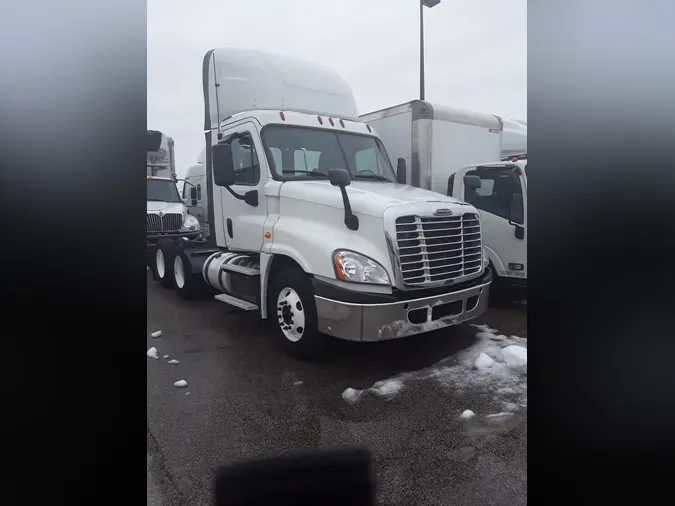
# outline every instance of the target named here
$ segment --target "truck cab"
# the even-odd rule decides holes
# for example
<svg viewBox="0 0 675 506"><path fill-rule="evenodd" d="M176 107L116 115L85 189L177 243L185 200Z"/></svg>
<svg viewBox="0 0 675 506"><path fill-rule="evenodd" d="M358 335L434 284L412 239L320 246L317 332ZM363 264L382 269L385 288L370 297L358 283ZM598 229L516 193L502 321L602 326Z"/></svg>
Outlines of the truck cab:
<svg viewBox="0 0 675 506"><path fill-rule="evenodd" d="M188 213L199 221L201 227L204 232L204 237L208 236L207 203L206 178L206 172L204 163L198 163L189 167L186 171L184 179L186 183L183 187L182 197L184 202L188 203Z"/></svg>
<svg viewBox="0 0 675 506"><path fill-rule="evenodd" d="M173 283L181 297L191 298L202 281L217 293L216 300L273 319L279 340L291 354L310 359L324 351L330 337L359 341L377 341L410 336L471 320L485 312L491 277L483 244L478 211L469 204L441 194L406 185L406 166L401 159L395 169L374 128L359 121L354 98L346 82L330 69L308 62L250 50L220 49L209 51L204 58L206 213L210 229L208 247L162 241L160 248L165 269L173 265Z"/></svg>
<svg viewBox="0 0 675 506"><path fill-rule="evenodd" d="M156 243L159 239L169 237L179 237L198 238L202 233L197 219L188 214L188 209L178 191L176 181L172 178L147 176L146 191L146 233L148 250L153 250Z"/></svg>
<svg viewBox="0 0 675 506"><path fill-rule="evenodd" d="M527 160L526 154L508 156L504 161L470 165L462 169L448 179L448 195L467 202L476 208L480 214L487 253L499 285L526 288L527 278Z"/></svg>

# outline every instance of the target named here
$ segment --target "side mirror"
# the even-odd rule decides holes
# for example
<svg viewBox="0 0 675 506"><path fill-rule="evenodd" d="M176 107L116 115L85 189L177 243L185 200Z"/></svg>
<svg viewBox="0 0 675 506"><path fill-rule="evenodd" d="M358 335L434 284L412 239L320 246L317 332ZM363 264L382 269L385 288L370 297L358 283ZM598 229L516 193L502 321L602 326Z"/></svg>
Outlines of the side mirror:
<svg viewBox="0 0 675 506"><path fill-rule="evenodd" d="M173 174L172 177L175 182L179 181L178 180L177 175L175 174Z"/></svg>
<svg viewBox="0 0 675 506"><path fill-rule="evenodd" d="M513 193L511 196L510 208L509 211L510 217L509 222L513 224L522 225L524 222L523 209L524 211L523 202L523 198L522 194L518 193Z"/></svg>
<svg viewBox="0 0 675 506"><path fill-rule="evenodd" d="M217 144L213 146L213 173L214 183L218 186L222 186L226 187L235 184L235 174L231 148L230 143L225 143L221 144Z"/></svg>
<svg viewBox="0 0 675 506"><path fill-rule="evenodd" d="M406 161L404 157L399 157L397 161L397 179L398 183L402 184L406 184L407 172Z"/></svg>
<svg viewBox="0 0 675 506"><path fill-rule="evenodd" d="M481 186L481 181L480 177L473 175L465 175L463 178L465 189L479 189Z"/></svg>
<svg viewBox="0 0 675 506"><path fill-rule="evenodd" d="M328 169L329 180L331 185L343 188L351 184L351 176L350 172L344 169Z"/></svg>
<svg viewBox="0 0 675 506"><path fill-rule="evenodd" d="M195 187L191 187L190 190L190 196L191 200L196 200L197 198L197 191Z"/></svg>

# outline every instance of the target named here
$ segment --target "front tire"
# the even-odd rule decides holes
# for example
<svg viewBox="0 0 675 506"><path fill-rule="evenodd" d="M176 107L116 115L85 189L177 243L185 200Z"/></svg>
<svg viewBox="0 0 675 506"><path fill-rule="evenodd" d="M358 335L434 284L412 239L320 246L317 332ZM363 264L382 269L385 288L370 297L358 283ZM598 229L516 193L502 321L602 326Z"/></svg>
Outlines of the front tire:
<svg viewBox="0 0 675 506"><path fill-rule="evenodd" d="M307 275L301 270L297 268L280 271L271 281L268 296L268 316L275 327L278 340L287 353L297 358L305 360L315 360L323 356L330 342L330 337L318 331L318 320L312 285Z"/></svg>
<svg viewBox="0 0 675 506"><path fill-rule="evenodd" d="M157 244L157 248L155 254L155 270L158 283L165 288L173 288L174 284L173 271L173 265L174 259L177 253L177 248L171 240L167 239L161 239Z"/></svg>

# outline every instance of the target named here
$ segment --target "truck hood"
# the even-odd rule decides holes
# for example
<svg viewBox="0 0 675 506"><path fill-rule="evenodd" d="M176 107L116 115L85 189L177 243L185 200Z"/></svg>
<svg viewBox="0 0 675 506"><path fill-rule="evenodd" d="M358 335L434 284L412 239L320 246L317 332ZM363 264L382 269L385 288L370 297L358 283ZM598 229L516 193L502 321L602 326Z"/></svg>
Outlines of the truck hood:
<svg viewBox="0 0 675 506"><path fill-rule="evenodd" d="M387 208L411 203L428 202L435 202L453 204L461 204L458 200L430 191L406 185L392 183L376 182L352 181L351 185L346 188L354 214L355 213L381 218ZM287 182L282 185L280 192L282 198L288 198L341 209L344 209L340 189L331 185L329 181L299 181Z"/></svg>
<svg viewBox="0 0 675 506"><path fill-rule="evenodd" d="M158 202L152 201L146 201L147 206L146 207L147 213L177 213L184 214L185 206L181 203Z"/></svg>

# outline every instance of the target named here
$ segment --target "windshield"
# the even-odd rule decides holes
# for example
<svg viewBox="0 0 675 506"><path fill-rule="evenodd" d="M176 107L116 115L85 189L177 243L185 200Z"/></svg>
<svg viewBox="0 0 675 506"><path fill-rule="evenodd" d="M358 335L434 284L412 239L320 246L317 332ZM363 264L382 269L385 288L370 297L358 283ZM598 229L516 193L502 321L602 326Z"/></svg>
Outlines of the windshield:
<svg viewBox="0 0 675 506"><path fill-rule="evenodd" d="M147 201L153 201L174 203L178 203L182 202L175 182L173 181L157 179L147 179Z"/></svg>
<svg viewBox="0 0 675 506"><path fill-rule="evenodd" d="M265 127L262 136L273 175L278 179L328 179L328 169L340 168L348 170L354 180L396 182L396 176L380 140L371 136L300 127L275 125Z"/></svg>

